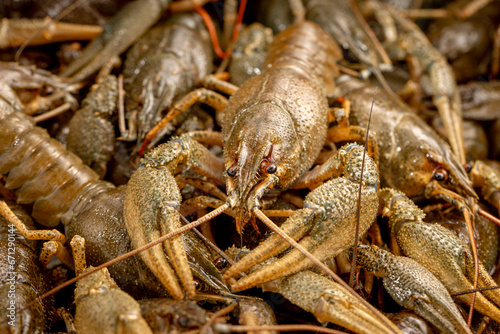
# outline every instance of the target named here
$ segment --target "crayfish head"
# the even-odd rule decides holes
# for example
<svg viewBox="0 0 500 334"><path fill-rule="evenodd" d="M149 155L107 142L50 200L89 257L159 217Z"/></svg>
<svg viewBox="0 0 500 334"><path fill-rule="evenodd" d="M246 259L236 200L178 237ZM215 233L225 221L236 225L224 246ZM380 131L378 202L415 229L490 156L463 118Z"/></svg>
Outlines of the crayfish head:
<svg viewBox="0 0 500 334"><path fill-rule="evenodd" d="M472 187L464 169L452 154L450 149L441 149L436 145L429 146L423 143L413 150L407 150L401 158L401 161L408 161L400 168L404 168L406 172L397 177L393 177L396 186L393 187L402 191L409 197L423 195L427 198L439 198L458 207L462 206L466 197L478 198Z"/></svg>
<svg viewBox="0 0 500 334"><path fill-rule="evenodd" d="M456 197L469 196L477 198L465 171L453 154L450 147L430 129L426 130L427 125L414 126L414 122L418 124L423 122L408 119L407 125L403 124L406 131L400 131L397 135L396 141L398 145L395 149L390 164L390 177L386 177L387 185L391 187L402 191L409 197L424 195L428 197L435 197L435 191L429 190L438 188L449 193L454 192Z"/></svg>
<svg viewBox="0 0 500 334"><path fill-rule="evenodd" d="M468 178L464 169L450 152L452 151L447 151L442 154L429 150L426 155L427 160L429 165L434 167L431 174L431 178L427 184L424 193L425 197L429 198L433 197L442 199L458 207L464 205L466 197L478 198Z"/></svg>
<svg viewBox="0 0 500 334"><path fill-rule="evenodd" d="M249 214L243 214L259 207L262 196L271 188L286 189L299 176L294 176L297 172L293 162L299 160L300 150L299 145L293 125L289 115L284 112L280 107L270 103L250 108L247 112L242 113L241 119L234 125L224 146L225 174L227 186L228 197L227 201L231 208L235 208L241 212L238 227L238 231L248 220ZM244 123L246 126L237 126Z"/></svg>

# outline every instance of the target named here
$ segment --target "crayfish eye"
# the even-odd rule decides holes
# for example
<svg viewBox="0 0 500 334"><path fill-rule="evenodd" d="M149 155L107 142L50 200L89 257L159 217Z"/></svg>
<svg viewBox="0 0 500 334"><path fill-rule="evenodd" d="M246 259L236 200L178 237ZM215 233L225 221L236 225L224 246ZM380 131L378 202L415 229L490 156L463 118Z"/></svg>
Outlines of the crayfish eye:
<svg viewBox="0 0 500 334"><path fill-rule="evenodd" d="M466 173L470 173L472 169L472 165L468 163L464 165L464 170L465 168Z"/></svg>
<svg viewBox="0 0 500 334"><path fill-rule="evenodd" d="M231 167L227 170L227 175L230 177L235 177L237 173L237 167L235 166Z"/></svg>
<svg viewBox="0 0 500 334"><path fill-rule="evenodd" d="M445 181L448 177L448 173L445 169L441 168L440 168L435 172L434 177L437 181Z"/></svg>
<svg viewBox="0 0 500 334"><path fill-rule="evenodd" d="M277 166L274 164L270 164L267 168L266 170L268 174L274 174L277 170Z"/></svg>
<svg viewBox="0 0 500 334"><path fill-rule="evenodd" d="M219 258L217 258L214 262L215 267L220 270L225 268L227 266L228 262L227 260L221 257Z"/></svg>
<svg viewBox="0 0 500 334"><path fill-rule="evenodd" d="M195 290L198 291L202 288L202 284L200 280L197 278L193 279L193 281L195 286Z"/></svg>

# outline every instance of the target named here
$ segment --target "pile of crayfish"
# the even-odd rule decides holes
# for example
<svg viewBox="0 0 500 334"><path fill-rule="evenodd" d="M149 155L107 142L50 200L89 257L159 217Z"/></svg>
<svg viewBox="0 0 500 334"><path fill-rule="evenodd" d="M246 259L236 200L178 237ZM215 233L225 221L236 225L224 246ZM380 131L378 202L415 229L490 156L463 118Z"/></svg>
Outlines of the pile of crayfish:
<svg viewBox="0 0 500 334"><path fill-rule="evenodd" d="M396 2L379 0L270 0L258 1L162 0L50 1L43 3L25 0L0 5L3 17L0 40L0 333L70 332L75 333L206 333L303 331L333 333L495 333L500 331L499 249L500 177L500 114L495 106L500 100L500 7L494 0Z"/></svg>

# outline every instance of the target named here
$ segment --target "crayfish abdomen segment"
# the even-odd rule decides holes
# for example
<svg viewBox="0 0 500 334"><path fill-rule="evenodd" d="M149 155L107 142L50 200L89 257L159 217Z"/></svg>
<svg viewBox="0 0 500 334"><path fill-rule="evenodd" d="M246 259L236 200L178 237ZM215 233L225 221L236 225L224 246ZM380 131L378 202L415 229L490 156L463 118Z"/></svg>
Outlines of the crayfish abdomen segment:
<svg viewBox="0 0 500 334"><path fill-rule="evenodd" d="M49 136L46 130L36 127L32 118L14 110L2 110L0 114L0 128L2 128L0 136L0 170L2 174L9 173L6 184L9 189L19 189L18 202L23 203L34 203L32 216L40 223L47 226L56 226L61 220L65 224L85 206L86 202L98 193L113 186L107 182L98 181L99 176L87 166L75 155L67 151L62 144Z"/></svg>

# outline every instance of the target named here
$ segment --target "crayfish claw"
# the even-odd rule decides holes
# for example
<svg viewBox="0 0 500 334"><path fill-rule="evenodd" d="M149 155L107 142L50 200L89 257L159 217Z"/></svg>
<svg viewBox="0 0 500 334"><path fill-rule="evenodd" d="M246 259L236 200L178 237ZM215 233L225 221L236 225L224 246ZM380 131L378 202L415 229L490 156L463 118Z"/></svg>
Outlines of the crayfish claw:
<svg viewBox="0 0 500 334"><path fill-rule="evenodd" d="M396 237L399 245L407 255L416 260L429 270L445 285L449 292L453 294L473 289L474 262L470 250L463 244L461 240L445 228L437 224L430 224L421 222L415 223L409 224L405 224L401 226ZM500 310L484 297L483 293L476 293L475 309L497 321L499 320ZM465 303L470 305L472 298L470 294L457 296L457 298ZM480 277L489 276L481 262L480 265ZM419 240L418 246L414 241ZM481 288L481 279L479 282Z"/></svg>
<svg viewBox="0 0 500 334"><path fill-rule="evenodd" d="M256 285L285 276L290 273L294 273L299 270L295 270L296 264L305 256L294 248L290 252L270 265L263 267L243 278L231 286L232 290L239 291L244 290ZM314 241L309 237L305 237L299 244L307 250L310 251L314 246ZM285 245L285 249L290 246L286 243Z"/></svg>
<svg viewBox="0 0 500 334"><path fill-rule="evenodd" d="M181 196L174 178L167 168L154 168L142 165L132 176L127 186L124 207L125 224L134 248L138 248L161 237L162 234L166 234L180 225L178 213L172 207L180 207ZM174 298L183 300L184 296L178 283L176 275L170 266L168 259L161 245L157 245L140 254L141 258ZM189 296L194 296L194 285L191 270L185 270L185 266L189 267L186 254L182 242L182 236L176 236L163 243L166 253L170 256L176 270L178 269L179 278L186 289Z"/></svg>
<svg viewBox="0 0 500 334"><path fill-rule="evenodd" d="M272 257L287 249L290 246L278 235L274 234L261 244L251 252L233 265L232 267L227 270L223 277L226 279L230 278L245 271L254 265ZM294 239L297 240L306 234L312 220L312 216L310 210L299 210L286 221L281 227L284 231L287 234ZM242 287L237 290L244 290L244 288Z"/></svg>
<svg viewBox="0 0 500 334"><path fill-rule="evenodd" d="M385 323L375 317L372 312L363 305L346 290L338 284L318 274L308 271L303 271L283 279L276 282L277 291L294 304L311 313L321 322L331 322L357 333L390 333L401 332L394 326L387 325L392 324L387 318ZM383 314L379 313L379 317L386 318Z"/></svg>
<svg viewBox="0 0 500 334"><path fill-rule="evenodd" d="M422 221L425 215L413 202L400 192L386 188L378 192L384 207L390 208L391 214L389 225L399 246L407 256L415 260L429 270L446 288L452 294L456 294L473 289L474 263L471 251L457 236L439 224L426 223ZM500 310L485 297L486 293L476 292L475 309L496 321L500 320ZM479 262L479 287L495 285L481 262ZM472 300L471 294L457 295L458 300L470 305ZM497 296L493 297L498 300Z"/></svg>
<svg viewBox="0 0 500 334"><path fill-rule="evenodd" d="M486 269L481 262L479 265L478 288L484 289L485 288L491 288L499 286L489 274ZM472 254L469 252L465 252L465 263L466 261L465 274L471 283L474 281L474 262ZM500 307L500 291L497 289L482 290L482 294L486 296L490 300L498 307Z"/></svg>
<svg viewBox="0 0 500 334"><path fill-rule="evenodd" d="M166 241L164 245L177 274L181 278L181 282L186 292L188 298L192 299L195 295L195 286L193 282L193 278L184 246L183 241L181 237L175 237ZM169 206L161 206L159 213L159 219L161 222L161 226L162 235L168 234L181 227L178 211Z"/></svg>
<svg viewBox="0 0 500 334"><path fill-rule="evenodd" d="M182 198L177 184L173 174L180 165L184 164L188 168L205 176L210 177L216 181L222 178L222 162L206 148L197 142L187 134L159 146L147 154L141 161L141 165L133 174L127 185L124 206L125 225L133 245L137 249L168 234L181 227L180 216L177 210L181 205ZM184 295L178 283L178 277L187 294L188 299L195 296L195 287L184 244L185 236L177 235L163 242L163 250L161 245L157 245L140 255L149 268L168 290L174 298L183 299ZM177 277L169 264L170 262L174 267Z"/></svg>
<svg viewBox="0 0 500 334"><path fill-rule="evenodd" d="M388 252L379 248L360 245L358 249L357 263L368 271L373 272L376 276L383 277L383 282L384 286L393 299L399 304L405 308L413 310L419 315L426 319L444 333L466 333L470 334L471 332L444 285L428 270L414 260L410 258L395 256Z"/></svg>
<svg viewBox="0 0 500 334"><path fill-rule="evenodd" d="M167 261L163 252L161 245L157 245L144 252L144 255L141 255L142 260L144 261L149 268L166 288L173 298L178 299L183 299L184 295L177 281L177 277Z"/></svg>
<svg viewBox="0 0 500 334"><path fill-rule="evenodd" d="M442 333L472 333L470 329L467 326L463 318L454 318L452 319L444 317L440 311L444 310L440 304L441 307L437 308L432 304L424 301L422 299L418 299L415 303L414 309L417 314L420 315L442 331ZM453 307L456 308L454 304L449 304L448 311ZM460 324L455 322L460 319Z"/></svg>

